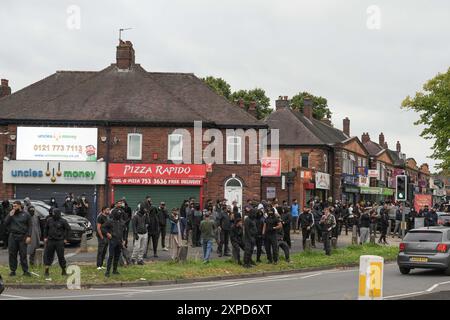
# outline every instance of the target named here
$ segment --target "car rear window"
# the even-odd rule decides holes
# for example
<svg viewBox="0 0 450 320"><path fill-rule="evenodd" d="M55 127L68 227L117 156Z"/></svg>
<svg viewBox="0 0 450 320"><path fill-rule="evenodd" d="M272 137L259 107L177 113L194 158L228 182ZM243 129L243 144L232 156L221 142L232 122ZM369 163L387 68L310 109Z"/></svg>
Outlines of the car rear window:
<svg viewBox="0 0 450 320"><path fill-rule="evenodd" d="M415 242L441 242L442 240L442 233L440 232L426 231L413 232L415 231L411 232L410 232L405 236L404 241Z"/></svg>

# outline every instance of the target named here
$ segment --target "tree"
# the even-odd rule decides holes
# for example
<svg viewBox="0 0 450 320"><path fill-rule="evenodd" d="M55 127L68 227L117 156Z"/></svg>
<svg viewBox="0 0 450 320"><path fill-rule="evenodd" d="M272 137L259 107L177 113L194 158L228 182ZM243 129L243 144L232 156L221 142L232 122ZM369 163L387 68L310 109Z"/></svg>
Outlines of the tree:
<svg viewBox="0 0 450 320"><path fill-rule="evenodd" d="M329 118L332 114L327 104L327 99L319 96L315 96L307 92L301 92L291 98L291 108L299 111L303 113L304 99L307 96L311 97L313 104L313 117L316 119L321 120L326 117Z"/></svg>
<svg viewBox="0 0 450 320"><path fill-rule="evenodd" d="M260 88L256 88L251 90L240 90L232 93L231 97L231 101L235 103L240 99L243 99L244 104L246 109L248 109L251 102L256 102L257 118L262 119L269 115L273 111L270 107L270 99L266 95L264 90Z"/></svg>
<svg viewBox="0 0 450 320"><path fill-rule="evenodd" d="M424 125L425 129L421 132L420 136L426 139L436 139L432 147L433 152L430 158L443 161L435 166L436 169L442 169L447 172L450 168L450 67L446 73L440 73L432 79L427 82L423 85L423 92L417 92L414 98L407 96L402 103L402 108L413 110L419 113L420 117L418 121L414 122L415 125Z"/></svg>
<svg viewBox="0 0 450 320"><path fill-rule="evenodd" d="M224 80L221 78L216 78L212 76L208 76L208 77L202 79L206 84L218 94L225 97L226 99L230 99L231 92L231 88L229 84Z"/></svg>

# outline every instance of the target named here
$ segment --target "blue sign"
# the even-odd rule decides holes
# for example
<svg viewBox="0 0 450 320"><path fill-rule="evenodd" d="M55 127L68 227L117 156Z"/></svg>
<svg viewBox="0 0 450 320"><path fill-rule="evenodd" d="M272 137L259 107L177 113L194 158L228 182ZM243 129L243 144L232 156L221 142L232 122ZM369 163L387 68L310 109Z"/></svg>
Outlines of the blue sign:
<svg viewBox="0 0 450 320"><path fill-rule="evenodd" d="M30 168L31 169L23 170L12 170L11 172L11 176L16 177L43 177L43 171L41 170L34 170Z"/></svg>

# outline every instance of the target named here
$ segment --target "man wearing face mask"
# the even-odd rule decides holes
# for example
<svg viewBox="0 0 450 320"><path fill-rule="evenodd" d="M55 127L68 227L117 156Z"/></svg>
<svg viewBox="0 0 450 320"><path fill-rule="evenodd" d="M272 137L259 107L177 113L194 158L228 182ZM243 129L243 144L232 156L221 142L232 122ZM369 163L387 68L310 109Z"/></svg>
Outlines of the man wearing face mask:
<svg viewBox="0 0 450 320"><path fill-rule="evenodd" d="M89 206L88 199L87 201L86 197L84 193L78 201L77 206L77 212L79 216L86 218L88 214Z"/></svg>
<svg viewBox="0 0 450 320"><path fill-rule="evenodd" d="M73 214L74 212L74 200L73 195L71 192L65 199L65 201L63 205L65 211L63 212L66 214Z"/></svg>
<svg viewBox="0 0 450 320"><path fill-rule="evenodd" d="M64 255L64 246L67 241L70 229L67 221L61 218L61 213L60 209L56 208L53 211L53 216L48 218L46 225L44 229L45 255L44 263L45 267L45 277L48 278L49 276L49 269L53 262L55 253L56 252L58 259L59 264L62 270L62 276L68 275L66 273L66 261Z"/></svg>
<svg viewBox="0 0 450 320"><path fill-rule="evenodd" d="M27 255L27 245L31 243L32 223L30 214L23 211L22 206L20 201L14 201L13 208L5 220L5 224L9 229L10 233L8 242L9 258L10 276L15 276L18 262L17 259L17 255L19 252L20 258L21 266L25 276L31 276L28 270Z"/></svg>
<svg viewBox="0 0 450 320"><path fill-rule="evenodd" d="M38 249L40 245L41 232L40 227L40 223L39 216L36 214L34 206L30 206L28 209L28 213L30 214L32 223L31 242L28 246L27 251L27 252L29 256L29 262L30 266L34 266L35 264L35 259L36 249Z"/></svg>
<svg viewBox="0 0 450 320"><path fill-rule="evenodd" d="M106 278L110 276L111 266L113 269L113 274L119 274L118 269L118 265L122 249L125 244L125 227L124 223L122 219L123 215L122 208L123 202L119 200L116 204L116 208L114 208L111 212L112 219L108 220L102 227L102 233L105 234L109 241L109 255L107 263L107 269L105 274Z"/></svg>
<svg viewBox="0 0 450 320"><path fill-rule="evenodd" d="M51 208L58 208L58 205L55 198L53 196L50 200L50 204Z"/></svg>

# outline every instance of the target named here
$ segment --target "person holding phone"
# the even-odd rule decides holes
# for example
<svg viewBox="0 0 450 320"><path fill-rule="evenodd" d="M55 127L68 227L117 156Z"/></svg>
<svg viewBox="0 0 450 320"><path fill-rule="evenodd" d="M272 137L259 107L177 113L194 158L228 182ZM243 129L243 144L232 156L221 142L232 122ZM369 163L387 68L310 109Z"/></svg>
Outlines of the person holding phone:
<svg viewBox="0 0 450 320"><path fill-rule="evenodd" d="M24 211L20 201L14 201L13 208L5 220L5 224L9 229L8 249L9 253L9 259L10 275L15 277L18 263L17 255L19 252L20 261L24 276L31 276L28 268L27 255L27 245L31 243L32 223L31 217L29 213Z"/></svg>

